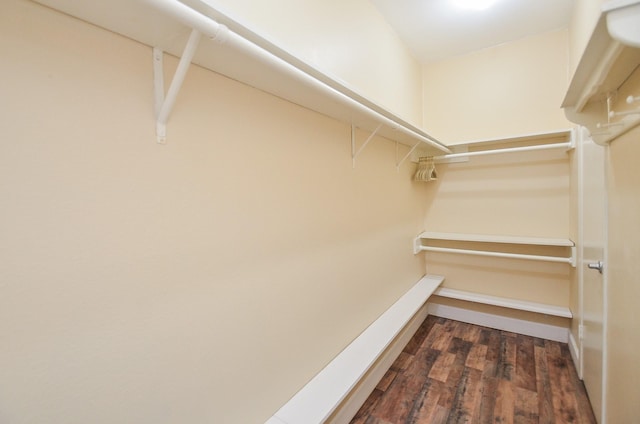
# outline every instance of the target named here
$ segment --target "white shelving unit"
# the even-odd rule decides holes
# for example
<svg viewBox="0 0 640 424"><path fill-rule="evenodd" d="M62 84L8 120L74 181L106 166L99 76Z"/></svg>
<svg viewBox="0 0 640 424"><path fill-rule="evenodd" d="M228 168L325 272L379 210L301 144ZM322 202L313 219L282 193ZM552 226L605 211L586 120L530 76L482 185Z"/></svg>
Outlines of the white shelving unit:
<svg viewBox="0 0 640 424"><path fill-rule="evenodd" d="M488 235L434 232L424 232L414 239L414 254L424 251L430 251L448 253L455 253L471 255L499 257L507 258L567 263L574 267L576 266L576 253L575 244L572 240L563 238L548 238L523 236ZM536 246L567 247L571 249L571 256L567 257L559 256L531 255L490 250L452 248L446 247L427 246L423 245L423 240L433 240L478 243L507 244L512 244Z"/></svg>
<svg viewBox="0 0 640 424"><path fill-rule="evenodd" d="M514 259L564 263L576 267L576 249L575 244L572 240L565 238L556 238L521 236L474 234L433 232L424 232L414 239L414 254L424 251L468 255L487 256ZM543 314L567 318L572 318L572 313L568 307L546 304L465 291L447 287L437 289L434 294L443 297ZM423 244L431 240L437 242L476 243L499 245L518 245L566 248L572 252L570 256L557 256L533 255L518 253L510 253L507 246L504 251L482 250L475 245L473 249L468 249L432 246Z"/></svg>
<svg viewBox="0 0 640 424"><path fill-rule="evenodd" d="M437 163L452 163L467 162L473 157L479 156L494 155L545 150L558 150L562 149L567 152L573 150L576 146L578 130L574 129L565 129L546 132L523 134L500 138L470 140L452 143L446 145L454 153L439 155L434 158Z"/></svg>
<svg viewBox="0 0 640 424"><path fill-rule="evenodd" d="M201 0L113 0L104 2L57 0L36 0L42 4L155 48L153 56L155 76L156 110L158 117L158 141L163 143L166 136L164 127L189 64L193 63L309 109L410 147L423 149L426 156L450 153L449 149L427 133L358 93L343 82L324 73L293 55ZM165 100L161 74L163 51L182 59Z"/></svg>

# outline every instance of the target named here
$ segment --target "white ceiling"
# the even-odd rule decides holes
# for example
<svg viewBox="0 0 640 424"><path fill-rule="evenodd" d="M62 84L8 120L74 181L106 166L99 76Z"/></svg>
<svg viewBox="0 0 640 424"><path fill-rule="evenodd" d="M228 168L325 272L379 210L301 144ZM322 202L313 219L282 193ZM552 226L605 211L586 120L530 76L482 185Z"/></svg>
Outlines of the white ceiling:
<svg viewBox="0 0 640 424"><path fill-rule="evenodd" d="M454 0L370 0L379 10L418 60L424 63L432 62L512 41L529 36L567 27L569 21L574 0L500 0L487 10L462 10L456 5Z"/></svg>

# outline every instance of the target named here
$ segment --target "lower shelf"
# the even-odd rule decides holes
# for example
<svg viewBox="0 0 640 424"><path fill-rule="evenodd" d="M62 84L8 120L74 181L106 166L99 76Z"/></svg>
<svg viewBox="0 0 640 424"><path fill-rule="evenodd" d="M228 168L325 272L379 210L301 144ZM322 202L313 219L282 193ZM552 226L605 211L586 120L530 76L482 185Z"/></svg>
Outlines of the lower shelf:
<svg viewBox="0 0 640 424"><path fill-rule="evenodd" d="M494 296L481 294L443 287L440 287L433 293L438 296L473 302L514 309L567 318L572 318L572 313L569 308L559 306L519 300Z"/></svg>
<svg viewBox="0 0 640 424"><path fill-rule="evenodd" d="M323 424L370 369L426 302L443 281L445 277L434 275L427 275L420 280L340 353L323 369L270 418L265 424Z"/></svg>

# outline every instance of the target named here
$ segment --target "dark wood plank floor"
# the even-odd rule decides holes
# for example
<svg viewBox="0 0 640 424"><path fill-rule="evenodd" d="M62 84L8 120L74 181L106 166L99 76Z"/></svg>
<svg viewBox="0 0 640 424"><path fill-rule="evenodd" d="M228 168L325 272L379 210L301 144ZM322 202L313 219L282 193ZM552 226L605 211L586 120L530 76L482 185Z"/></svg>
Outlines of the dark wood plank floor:
<svg viewBox="0 0 640 424"><path fill-rule="evenodd" d="M351 424L373 424L500 423L537 424L565 423L596 424L595 419L583 385L577 375L567 345L560 343L429 316L424 322L353 419Z"/></svg>

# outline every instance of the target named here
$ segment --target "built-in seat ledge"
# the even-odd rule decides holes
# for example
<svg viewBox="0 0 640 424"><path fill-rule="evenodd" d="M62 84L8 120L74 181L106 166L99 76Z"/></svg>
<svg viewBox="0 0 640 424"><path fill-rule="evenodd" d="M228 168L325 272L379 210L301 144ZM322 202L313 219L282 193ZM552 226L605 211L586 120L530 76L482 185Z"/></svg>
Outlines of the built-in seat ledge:
<svg viewBox="0 0 640 424"><path fill-rule="evenodd" d="M531 312L567 318L572 318L572 313L570 309L566 307L519 300L476 293L443 287L436 290L434 294L438 296L472 302L485 304L507 308Z"/></svg>
<svg viewBox="0 0 640 424"><path fill-rule="evenodd" d="M339 354L289 401L268 420L266 424L321 424L331 415L410 321L445 279L441 276L427 275L420 280Z"/></svg>

